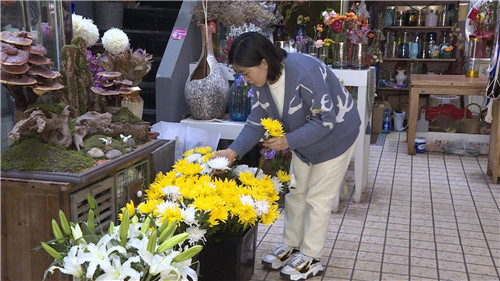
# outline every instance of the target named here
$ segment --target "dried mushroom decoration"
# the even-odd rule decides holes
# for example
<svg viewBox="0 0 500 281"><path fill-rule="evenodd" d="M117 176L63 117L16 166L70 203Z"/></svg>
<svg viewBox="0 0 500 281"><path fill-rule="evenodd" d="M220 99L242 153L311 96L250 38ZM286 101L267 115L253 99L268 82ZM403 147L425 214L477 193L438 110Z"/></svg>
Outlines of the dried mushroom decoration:
<svg viewBox="0 0 500 281"><path fill-rule="evenodd" d="M138 90L138 87L133 87L133 82L129 80L119 80L122 75L120 72L112 72L105 71L97 73L98 79L95 80L95 85L90 89L96 94L101 96L105 99L107 107L119 107L121 100L121 95L126 95Z"/></svg>
<svg viewBox="0 0 500 281"><path fill-rule="evenodd" d="M33 43L37 36L33 33L24 31L16 32L10 32L4 31L0 33L0 42L1 82L15 99L16 108L19 112L23 112L29 104L35 103L38 97L50 91L59 90L65 87L55 80L61 75L59 72L45 68L53 63L50 59L45 57L47 50L44 46ZM22 89L26 88L26 95Z"/></svg>

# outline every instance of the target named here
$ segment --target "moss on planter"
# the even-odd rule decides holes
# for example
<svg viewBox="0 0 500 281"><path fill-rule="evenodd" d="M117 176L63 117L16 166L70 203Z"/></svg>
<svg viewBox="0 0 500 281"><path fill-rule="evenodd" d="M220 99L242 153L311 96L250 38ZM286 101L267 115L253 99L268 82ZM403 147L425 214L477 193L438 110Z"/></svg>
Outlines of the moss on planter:
<svg viewBox="0 0 500 281"><path fill-rule="evenodd" d="M117 112L113 114L113 121L118 122L120 122L134 124L144 123L144 121L136 116L130 111L126 108L120 108Z"/></svg>
<svg viewBox="0 0 500 281"><path fill-rule="evenodd" d="M1 166L2 170L24 170L69 173L78 173L85 169L93 167L96 162L90 156L86 155L82 152L68 149L54 144L44 143L37 137L29 138L13 145L1 154Z"/></svg>
<svg viewBox="0 0 500 281"><path fill-rule="evenodd" d="M100 138L106 139L109 137L105 135L93 135L86 138L85 137L84 143L85 151L87 151L94 147L99 148L105 152L109 150L114 149L120 150L123 154L127 154L131 151L125 145L121 139L114 138L112 139L112 143L106 146ZM105 158L104 156L103 159Z"/></svg>

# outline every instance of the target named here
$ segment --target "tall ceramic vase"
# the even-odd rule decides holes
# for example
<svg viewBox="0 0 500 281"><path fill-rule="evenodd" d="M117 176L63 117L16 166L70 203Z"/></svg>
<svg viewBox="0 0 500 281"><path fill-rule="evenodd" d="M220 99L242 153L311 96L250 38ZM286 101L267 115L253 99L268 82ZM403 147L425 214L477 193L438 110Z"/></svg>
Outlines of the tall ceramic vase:
<svg viewBox="0 0 500 281"><path fill-rule="evenodd" d="M216 118L221 118L224 114L227 107L229 84L222 71L213 53L212 32L207 32L205 25L201 25L202 35L202 54L194 70L188 78L185 87L185 98L190 114L194 119L203 120L208 120Z"/></svg>

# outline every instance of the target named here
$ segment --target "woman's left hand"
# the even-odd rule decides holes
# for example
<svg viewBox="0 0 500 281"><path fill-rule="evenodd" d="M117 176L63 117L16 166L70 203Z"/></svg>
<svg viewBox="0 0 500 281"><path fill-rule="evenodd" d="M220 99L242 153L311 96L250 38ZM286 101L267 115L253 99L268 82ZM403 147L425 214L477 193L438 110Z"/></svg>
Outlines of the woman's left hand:
<svg viewBox="0 0 500 281"><path fill-rule="evenodd" d="M271 138L263 142L264 146L275 150L284 150L288 148L289 148L288 142L286 138L286 136L279 138Z"/></svg>

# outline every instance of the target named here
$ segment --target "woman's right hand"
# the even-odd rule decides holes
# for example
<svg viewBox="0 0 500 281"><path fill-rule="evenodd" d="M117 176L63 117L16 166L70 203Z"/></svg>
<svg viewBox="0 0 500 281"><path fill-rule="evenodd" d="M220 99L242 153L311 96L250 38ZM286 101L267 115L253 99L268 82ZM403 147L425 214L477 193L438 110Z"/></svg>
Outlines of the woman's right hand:
<svg viewBox="0 0 500 281"><path fill-rule="evenodd" d="M220 150L215 152L211 159L219 157L224 157L228 159L230 166L234 162L238 155L235 151L229 148L228 149Z"/></svg>

